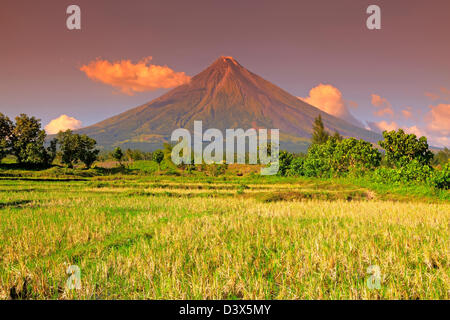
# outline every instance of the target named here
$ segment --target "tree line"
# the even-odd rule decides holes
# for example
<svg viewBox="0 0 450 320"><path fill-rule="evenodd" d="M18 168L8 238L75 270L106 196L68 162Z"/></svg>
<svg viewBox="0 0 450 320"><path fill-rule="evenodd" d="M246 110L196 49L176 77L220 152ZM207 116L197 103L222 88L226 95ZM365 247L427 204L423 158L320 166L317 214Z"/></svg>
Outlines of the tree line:
<svg viewBox="0 0 450 320"><path fill-rule="evenodd" d="M22 165L37 166L50 166L53 162L58 153L61 157L61 162L71 168L78 162L83 162L88 169L97 160L99 152L96 148L96 141L86 135L76 134L69 130L59 132L57 136L46 144L47 133L41 127L40 119L23 114L21 114L15 118L15 122L11 121L8 117L0 112L0 161L8 155L12 155L16 157L18 163Z"/></svg>
<svg viewBox="0 0 450 320"><path fill-rule="evenodd" d="M429 147L426 136L418 138L415 134L407 134L401 129L394 131L383 131L383 140L377 143L384 150L384 154L369 142L352 138L345 139L336 132L332 135L326 132L320 114L315 120L313 127L312 142L306 154L296 156L286 151L280 152L280 168L278 174L282 176L335 177L350 175L361 176L367 176L371 179L386 183L399 182L405 183L412 182L425 182L437 188L446 189L450 188L450 165L448 161L448 148L438 153L442 170L433 169L432 162L435 157Z"/></svg>
<svg viewBox="0 0 450 320"><path fill-rule="evenodd" d="M312 133L312 142L306 154L296 155L286 151L281 151L279 159L279 176L300 176L329 178L349 175L366 176L383 183L400 182L404 183L413 182L425 182L437 188L446 189L450 188L450 177L449 150L445 149L434 155L429 148L427 138L405 133L402 129L395 131L383 131L383 140L377 143L384 152L369 142L352 138L344 138L337 132L331 134L325 129L320 114L314 121ZM17 116L14 123L6 116L0 113L0 161L7 155L15 156L19 164L50 166L58 154L62 163L71 168L78 162L84 163L88 169L99 157L99 151L96 147L96 141L86 135L75 134L70 130L62 131L46 144L47 135L41 127L40 120L23 114ZM159 167L164 158L170 161L171 145L165 144L164 149L148 153L137 150L128 149L125 153L118 147L108 155L118 161L121 166L121 162L125 157L129 160L154 160ZM432 164L441 166L440 170L434 168Z"/></svg>

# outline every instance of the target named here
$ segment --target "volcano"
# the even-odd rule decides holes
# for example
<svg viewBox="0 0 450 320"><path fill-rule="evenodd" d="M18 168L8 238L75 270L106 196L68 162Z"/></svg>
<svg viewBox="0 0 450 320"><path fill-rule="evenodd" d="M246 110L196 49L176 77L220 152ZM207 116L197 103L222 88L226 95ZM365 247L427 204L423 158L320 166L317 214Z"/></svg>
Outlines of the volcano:
<svg viewBox="0 0 450 320"><path fill-rule="evenodd" d="M202 120L204 129L215 128L222 130L241 128L245 130L252 128L280 129L281 147L291 151L304 151L308 145L314 118L321 114L325 127L331 132L337 131L345 137L355 137L375 142L381 139L379 135L328 114L310 105L243 67L233 57L220 57L205 70L191 78L190 82L175 88L150 102L77 131L86 134L96 139L99 145L107 149L119 146L123 148L138 148L142 150L152 150L161 146L163 142L169 141L172 131L178 128L184 128L193 131L193 121Z"/></svg>

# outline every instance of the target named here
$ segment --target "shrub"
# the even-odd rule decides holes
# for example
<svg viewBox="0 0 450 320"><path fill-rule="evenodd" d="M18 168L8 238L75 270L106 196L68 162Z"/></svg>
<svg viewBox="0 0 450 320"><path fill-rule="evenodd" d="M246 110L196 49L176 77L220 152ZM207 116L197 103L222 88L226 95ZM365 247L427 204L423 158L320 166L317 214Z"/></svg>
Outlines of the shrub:
<svg viewBox="0 0 450 320"><path fill-rule="evenodd" d="M377 169L373 172L371 177L373 181L384 183L411 183L409 182L423 183L428 181L432 178L433 174L433 170L430 166L426 165L422 165L419 161L415 160L399 168L390 168L382 167Z"/></svg>
<svg viewBox="0 0 450 320"><path fill-rule="evenodd" d="M331 161L336 145L336 141L333 139L328 139L327 143L321 144L312 144L309 149L305 161L304 159L303 167L304 175L310 177L327 177L331 176L332 171L331 165Z"/></svg>
<svg viewBox="0 0 450 320"><path fill-rule="evenodd" d="M337 143L333 153L332 154L331 166L334 173L342 173L347 172L350 170L371 170L380 165L381 159L381 153L373 147L371 143L363 140L358 140L354 138L349 138Z"/></svg>
<svg viewBox="0 0 450 320"><path fill-rule="evenodd" d="M447 190L450 189L450 163L448 163L441 169L443 170L436 170L432 176L430 180L430 184L435 188Z"/></svg>
<svg viewBox="0 0 450 320"><path fill-rule="evenodd" d="M121 165L123 164L121 162L124 156L124 155L120 147L116 147L113 152L112 155L113 158L118 162L119 162L120 166Z"/></svg>
<svg viewBox="0 0 450 320"><path fill-rule="evenodd" d="M279 166L278 175L282 176L286 176L288 170L290 166L293 159L293 155L290 153L286 151L281 151L279 155Z"/></svg>
<svg viewBox="0 0 450 320"><path fill-rule="evenodd" d="M303 176L304 174L304 158L298 157L297 157L292 160L288 170L287 173L288 176Z"/></svg>
<svg viewBox="0 0 450 320"><path fill-rule="evenodd" d="M164 159L164 154L162 150L156 150L153 154L153 159L158 165L159 170L161 170L161 163Z"/></svg>

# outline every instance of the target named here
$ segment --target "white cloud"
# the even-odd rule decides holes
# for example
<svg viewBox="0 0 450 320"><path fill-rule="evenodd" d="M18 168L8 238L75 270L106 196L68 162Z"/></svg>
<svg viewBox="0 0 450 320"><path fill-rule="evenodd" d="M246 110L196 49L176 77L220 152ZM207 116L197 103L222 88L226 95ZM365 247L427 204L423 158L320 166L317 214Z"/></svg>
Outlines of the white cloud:
<svg viewBox="0 0 450 320"><path fill-rule="evenodd" d="M59 117L50 121L45 127L46 132L49 134L55 134L59 132L60 131L64 131L68 129L74 130L82 127L82 123L81 121L63 114Z"/></svg>

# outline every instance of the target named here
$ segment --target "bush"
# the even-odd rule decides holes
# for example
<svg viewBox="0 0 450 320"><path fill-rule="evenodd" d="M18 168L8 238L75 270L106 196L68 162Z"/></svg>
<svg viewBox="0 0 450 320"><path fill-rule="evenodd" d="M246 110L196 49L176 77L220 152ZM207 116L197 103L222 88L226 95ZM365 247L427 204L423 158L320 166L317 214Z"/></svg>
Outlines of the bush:
<svg viewBox="0 0 450 320"><path fill-rule="evenodd" d="M357 175L362 175L365 171L372 170L380 165L381 159L381 153L373 147L370 143L363 140L358 140L354 138L339 140L338 138L330 137L325 144L312 144L309 149L305 159L298 158L292 164L289 169L289 175L302 175L310 177L329 177L337 175L344 175L351 172Z"/></svg>
<svg viewBox="0 0 450 320"><path fill-rule="evenodd" d="M153 156L153 161L155 161L158 165L159 170L161 170L161 163L164 159L164 154L162 150L157 150L153 153L152 158Z"/></svg>
<svg viewBox="0 0 450 320"><path fill-rule="evenodd" d="M332 173L331 162L332 157L336 146L336 141L333 139L329 139L326 143L322 144L312 144L309 149L305 161L304 159L303 167L304 175L308 177L330 177Z"/></svg>
<svg viewBox="0 0 450 320"><path fill-rule="evenodd" d="M412 182L421 183L428 182L432 178L433 174L433 170L430 166L426 165L422 165L419 161L413 160L404 166L397 168L390 168L382 167L375 170L372 174L372 180L383 183L408 183Z"/></svg>
<svg viewBox="0 0 450 320"><path fill-rule="evenodd" d="M448 163L441 169L443 170L436 170L432 176L430 180L430 184L435 188L447 190L450 189L450 163Z"/></svg>
<svg viewBox="0 0 450 320"><path fill-rule="evenodd" d="M358 140L354 138L349 138L337 143L333 153L332 154L332 160L331 167L335 173L344 173L353 170L363 171L366 170L371 170L379 166L381 162L381 155L379 151L373 147L371 143L363 140Z"/></svg>
<svg viewBox="0 0 450 320"><path fill-rule="evenodd" d="M413 160L406 165L401 167L397 170L403 182L425 182L431 177L433 169L427 165L423 165L417 160Z"/></svg>
<svg viewBox="0 0 450 320"><path fill-rule="evenodd" d="M287 173L288 176L303 176L304 174L304 158L298 157L292 160L288 170Z"/></svg>
<svg viewBox="0 0 450 320"><path fill-rule="evenodd" d="M282 176L286 176L289 168L293 159L293 155L290 153L286 151L281 151L279 155L279 166L278 175Z"/></svg>

